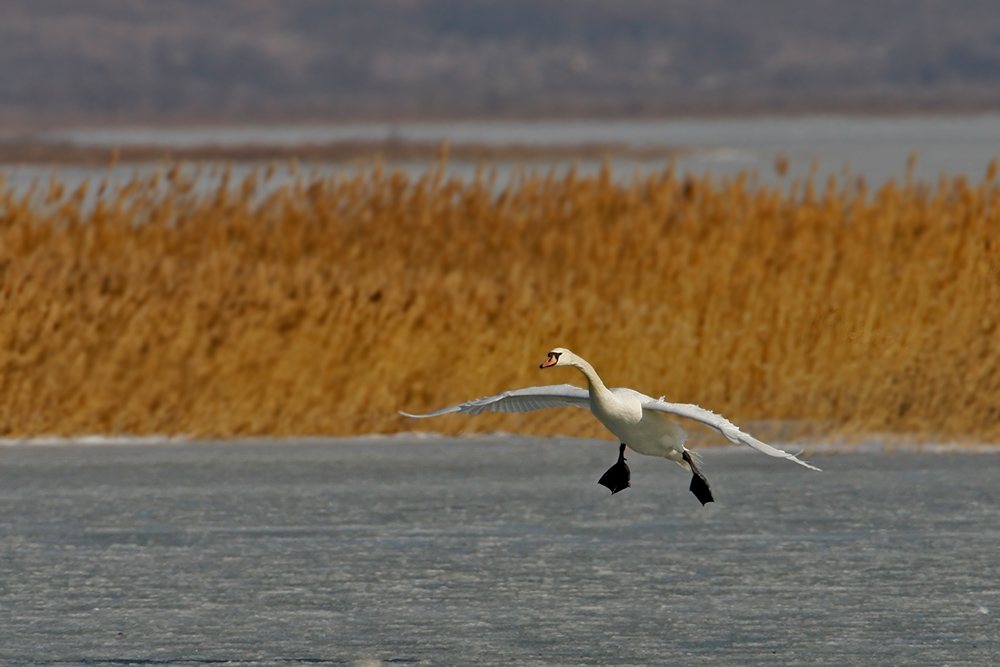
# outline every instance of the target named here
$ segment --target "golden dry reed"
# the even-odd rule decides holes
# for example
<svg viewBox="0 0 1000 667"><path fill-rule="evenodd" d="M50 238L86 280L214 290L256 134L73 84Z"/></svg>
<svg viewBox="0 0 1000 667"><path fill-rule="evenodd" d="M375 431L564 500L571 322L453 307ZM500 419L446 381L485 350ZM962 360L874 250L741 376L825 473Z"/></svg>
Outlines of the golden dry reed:
<svg viewBox="0 0 1000 667"><path fill-rule="evenodd" d="M572 369L538 370L547 350L563 345L590 359L611 386L628 386L673 401L698 403L742 423L763 419L822 425L823 433L891 433L926 438L1000 441L1000 191L994 165L979 184L948 178L929 184L903 178L871 193L862 182L796 185L782 190L753 184L752 175L724 181L658 172L621 185L606 169L598 175L523 175L501 190L483 172L474 182L450 180L440 165L415 178L376 165L341 180L301 176L291 186L264 188L271 171L200 193L192 170L167 165L162 174L115 187L92 183L72 193L56 182L28 195L0 186L0 433L10 438L54 434L183 434L195 436L345 435L428 429L449 433L497 430L606 437L589 414L572 409L411 422L396 410L422 411L520 386L582 381ZM88 187L100 190L86 206Z"/></svg>

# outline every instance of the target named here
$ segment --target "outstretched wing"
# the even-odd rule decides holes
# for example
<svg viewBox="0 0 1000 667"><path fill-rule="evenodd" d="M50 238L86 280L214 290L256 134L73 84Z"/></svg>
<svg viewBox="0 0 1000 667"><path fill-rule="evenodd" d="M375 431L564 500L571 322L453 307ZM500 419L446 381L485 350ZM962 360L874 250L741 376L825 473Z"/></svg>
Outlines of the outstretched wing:
<svg viewBox="0 0 1000 667"><path fill-rule="evenodd" d="M399 411L405 416L413 418L424 418L435 417L450 413L479 414L485 410L511 413L558 407L569 407L590 408L589 391L569 384L547 386L531 387L509 391L493 396L481 398L444 408L428 414L412 414Z"/></svg>
<svg viewBox="0 0 1000 667"><path fill-rule="evenodd" d="M743 432L736 426L724 417L693 404L686 404L668 403L662 400L649 399L643 403L642 408L689 418L716 429L732 442L738 444L745 444L758 451L770 456L789 460L816 471L821 469L802 461L791 454L767 444Z"/></svg>

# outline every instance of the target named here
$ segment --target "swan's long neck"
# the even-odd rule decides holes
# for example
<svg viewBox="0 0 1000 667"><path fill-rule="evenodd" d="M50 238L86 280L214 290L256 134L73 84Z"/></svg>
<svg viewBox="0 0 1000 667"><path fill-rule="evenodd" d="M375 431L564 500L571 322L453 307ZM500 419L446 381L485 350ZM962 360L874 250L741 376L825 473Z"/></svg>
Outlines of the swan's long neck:
<svg viewBox="0 0 1000 667"><path fill-rule="evenodd" d="M591 394L595 396L600 396L606 394L610 394L610 392L603 382L594 368L589 362L577 356L571 363L573 367L579 369L584 375L588 382Z"/></svg>
<svg viewBox="0 0 1000 667"><path fill-rule="evenodd" d="M627 442L632 432L628 429L642 420L642 408L638 401L629 401L615 394L607 388L591 364L574 354L567 362L582 372L587 379L589 386L590 407L595 417L605 425L616 437L623 438L622 442Z"/></svg>

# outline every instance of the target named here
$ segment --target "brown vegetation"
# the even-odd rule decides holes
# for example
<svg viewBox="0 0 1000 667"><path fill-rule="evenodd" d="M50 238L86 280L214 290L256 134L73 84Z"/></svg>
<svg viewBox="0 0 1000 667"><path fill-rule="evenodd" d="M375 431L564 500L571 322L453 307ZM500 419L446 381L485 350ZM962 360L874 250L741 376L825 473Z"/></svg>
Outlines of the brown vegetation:
<svg viewBox="0 0 1000 667"><path fill-rule="evenodd" d="M568 408L521 415L452 416L413 424L395 411L421 411L519 386L581 380L571 370L539 371L537 366L551 346L566 345L591 360L611 386L626 385L668 400L697 403L741 421L765 419L818 421L840 430L910 433L925 436L1000 440L1000 351L995 343L1000 314L1000 188L993 169L980 184L943 179L935 185L905 181L868 193L863 183L800 184L786 192L754 185L750 176L722 183L659 172L621 186L604 173L596 177L525 177L498 191L486 175L471 183L447 180L438 168L418 180L376 167L348 180L301 180L262 198L263 173L205 196L193 188L194 175L175 166L157 177L114 188L100 185L96 206L84 208L85 191L64 192L58 184L27 199L0 188L0 432L9 436L96 433L237 435L358 434L420 428L448 432L497 430L603 436L589 415Z"/></svg>

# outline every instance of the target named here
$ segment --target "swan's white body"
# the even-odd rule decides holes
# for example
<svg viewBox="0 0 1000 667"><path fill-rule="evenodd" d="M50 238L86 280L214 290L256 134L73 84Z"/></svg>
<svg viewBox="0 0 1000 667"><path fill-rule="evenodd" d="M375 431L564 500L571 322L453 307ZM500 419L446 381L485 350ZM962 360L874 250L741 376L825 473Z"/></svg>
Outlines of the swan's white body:
<svg viewBox="0 0 1000 667"><path fill-rule="evenodd" d="M564 348L557 348L549 353L549 360L540 367L571 366L581 371L588 381L589 390L566 384L524 388L451 406L423 415L401 413L412 418L429 418L451 413L478 414L486 410L497 412L524 412L553 407L589 407L597 419L623 443L640 454L669 458L690 471L691 466L684 460L686 433L681 427L665 417L663 413L689 418L716 429L733 443L747 445L767 455L792 461L813 470L819 469L782 450L771 446L745 433L725 418L693 404L668 403L627 388L607 388L591 364Z"/></svg>

